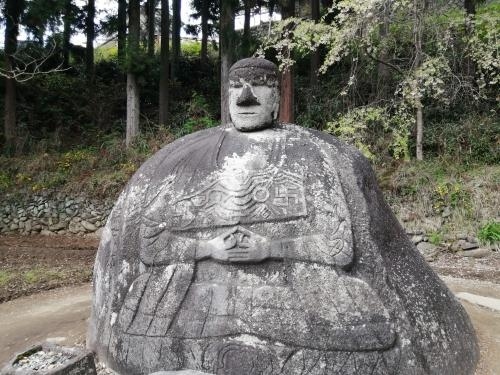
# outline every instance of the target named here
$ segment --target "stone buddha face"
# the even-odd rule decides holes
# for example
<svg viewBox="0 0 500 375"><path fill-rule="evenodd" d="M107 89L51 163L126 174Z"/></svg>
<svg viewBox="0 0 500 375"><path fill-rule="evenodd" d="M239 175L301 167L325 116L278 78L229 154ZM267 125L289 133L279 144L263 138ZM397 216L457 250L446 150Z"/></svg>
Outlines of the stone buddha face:
<svg viewBox="0 0 500 375"><path fill-rule="evenodd" d="M250 58L239 61L231 67L230 74L229 103L229 109L231 118L235 128L241 131L249 131L262 129L270 126L277 117L279 105L279 92L277 74L277 68L274 64L267 60L254 58Z"/></svg>

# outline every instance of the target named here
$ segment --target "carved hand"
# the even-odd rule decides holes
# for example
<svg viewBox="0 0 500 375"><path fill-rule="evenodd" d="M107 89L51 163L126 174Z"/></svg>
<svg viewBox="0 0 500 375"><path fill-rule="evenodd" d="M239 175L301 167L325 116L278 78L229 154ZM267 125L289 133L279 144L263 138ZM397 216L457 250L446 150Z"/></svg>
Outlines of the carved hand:
<svg viewBox="0 0 500 375"><path fill-rule="evenodd" d="M197 259L210 257L221 262L246 263L254 263L262 261L270 256L270 242L265 238L244 228L238 226L200 245L200 250Z"/></svg>

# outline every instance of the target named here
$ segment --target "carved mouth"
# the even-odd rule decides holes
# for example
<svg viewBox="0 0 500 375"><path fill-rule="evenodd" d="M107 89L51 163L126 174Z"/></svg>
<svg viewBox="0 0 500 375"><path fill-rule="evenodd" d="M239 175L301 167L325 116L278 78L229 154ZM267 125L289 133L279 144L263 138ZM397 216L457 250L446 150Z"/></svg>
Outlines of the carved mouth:
<svg viewBox="0 0 500 375"><path fill-rule="evenodd" d="M240 112L237 114L242 115L254 115L257 113L255 112Z"/></svg>

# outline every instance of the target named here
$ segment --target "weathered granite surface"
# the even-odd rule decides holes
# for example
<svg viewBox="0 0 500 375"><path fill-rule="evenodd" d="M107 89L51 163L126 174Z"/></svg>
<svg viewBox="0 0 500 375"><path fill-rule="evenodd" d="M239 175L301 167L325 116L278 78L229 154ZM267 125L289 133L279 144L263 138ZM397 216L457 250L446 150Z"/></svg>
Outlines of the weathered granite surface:
<svg viewBox="0 0 500 375"><path fill-rule="evenodd" d="M99 358L121 374L145 374L160 371L188 369L215 374L473 374L478 357L478 347L470 320L461 306L429 267L410 241L383 199L369 163L359 152L329 135L290 124L269 125L269 114L258 114L263 124L255 128L245 118L247 112L232 116L237 127L223 126L198 132L169 144L144 164L131 180L114 207L103 234L95 266L94 299L88 342ZM253 84L243 80L241 85L235 86L237 97L254 95L256 100L245 100L243 105L258 106L264 96L276 101L276 92L254 90ZM267 111L277 108L268 104Z"/></svg>

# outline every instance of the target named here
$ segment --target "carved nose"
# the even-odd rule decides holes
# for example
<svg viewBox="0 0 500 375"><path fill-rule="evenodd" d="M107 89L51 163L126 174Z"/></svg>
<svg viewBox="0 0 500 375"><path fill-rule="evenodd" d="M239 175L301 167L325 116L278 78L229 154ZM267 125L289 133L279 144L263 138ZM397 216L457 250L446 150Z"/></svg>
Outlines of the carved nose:
<svg viewBox="0 0 500 375"><path fill-rule="evenodd" d="M245 84L240 95L237 100L236 104L239 106L247 106L258 105L260 104L258 100L254 95L249 85Z"/></svg>

